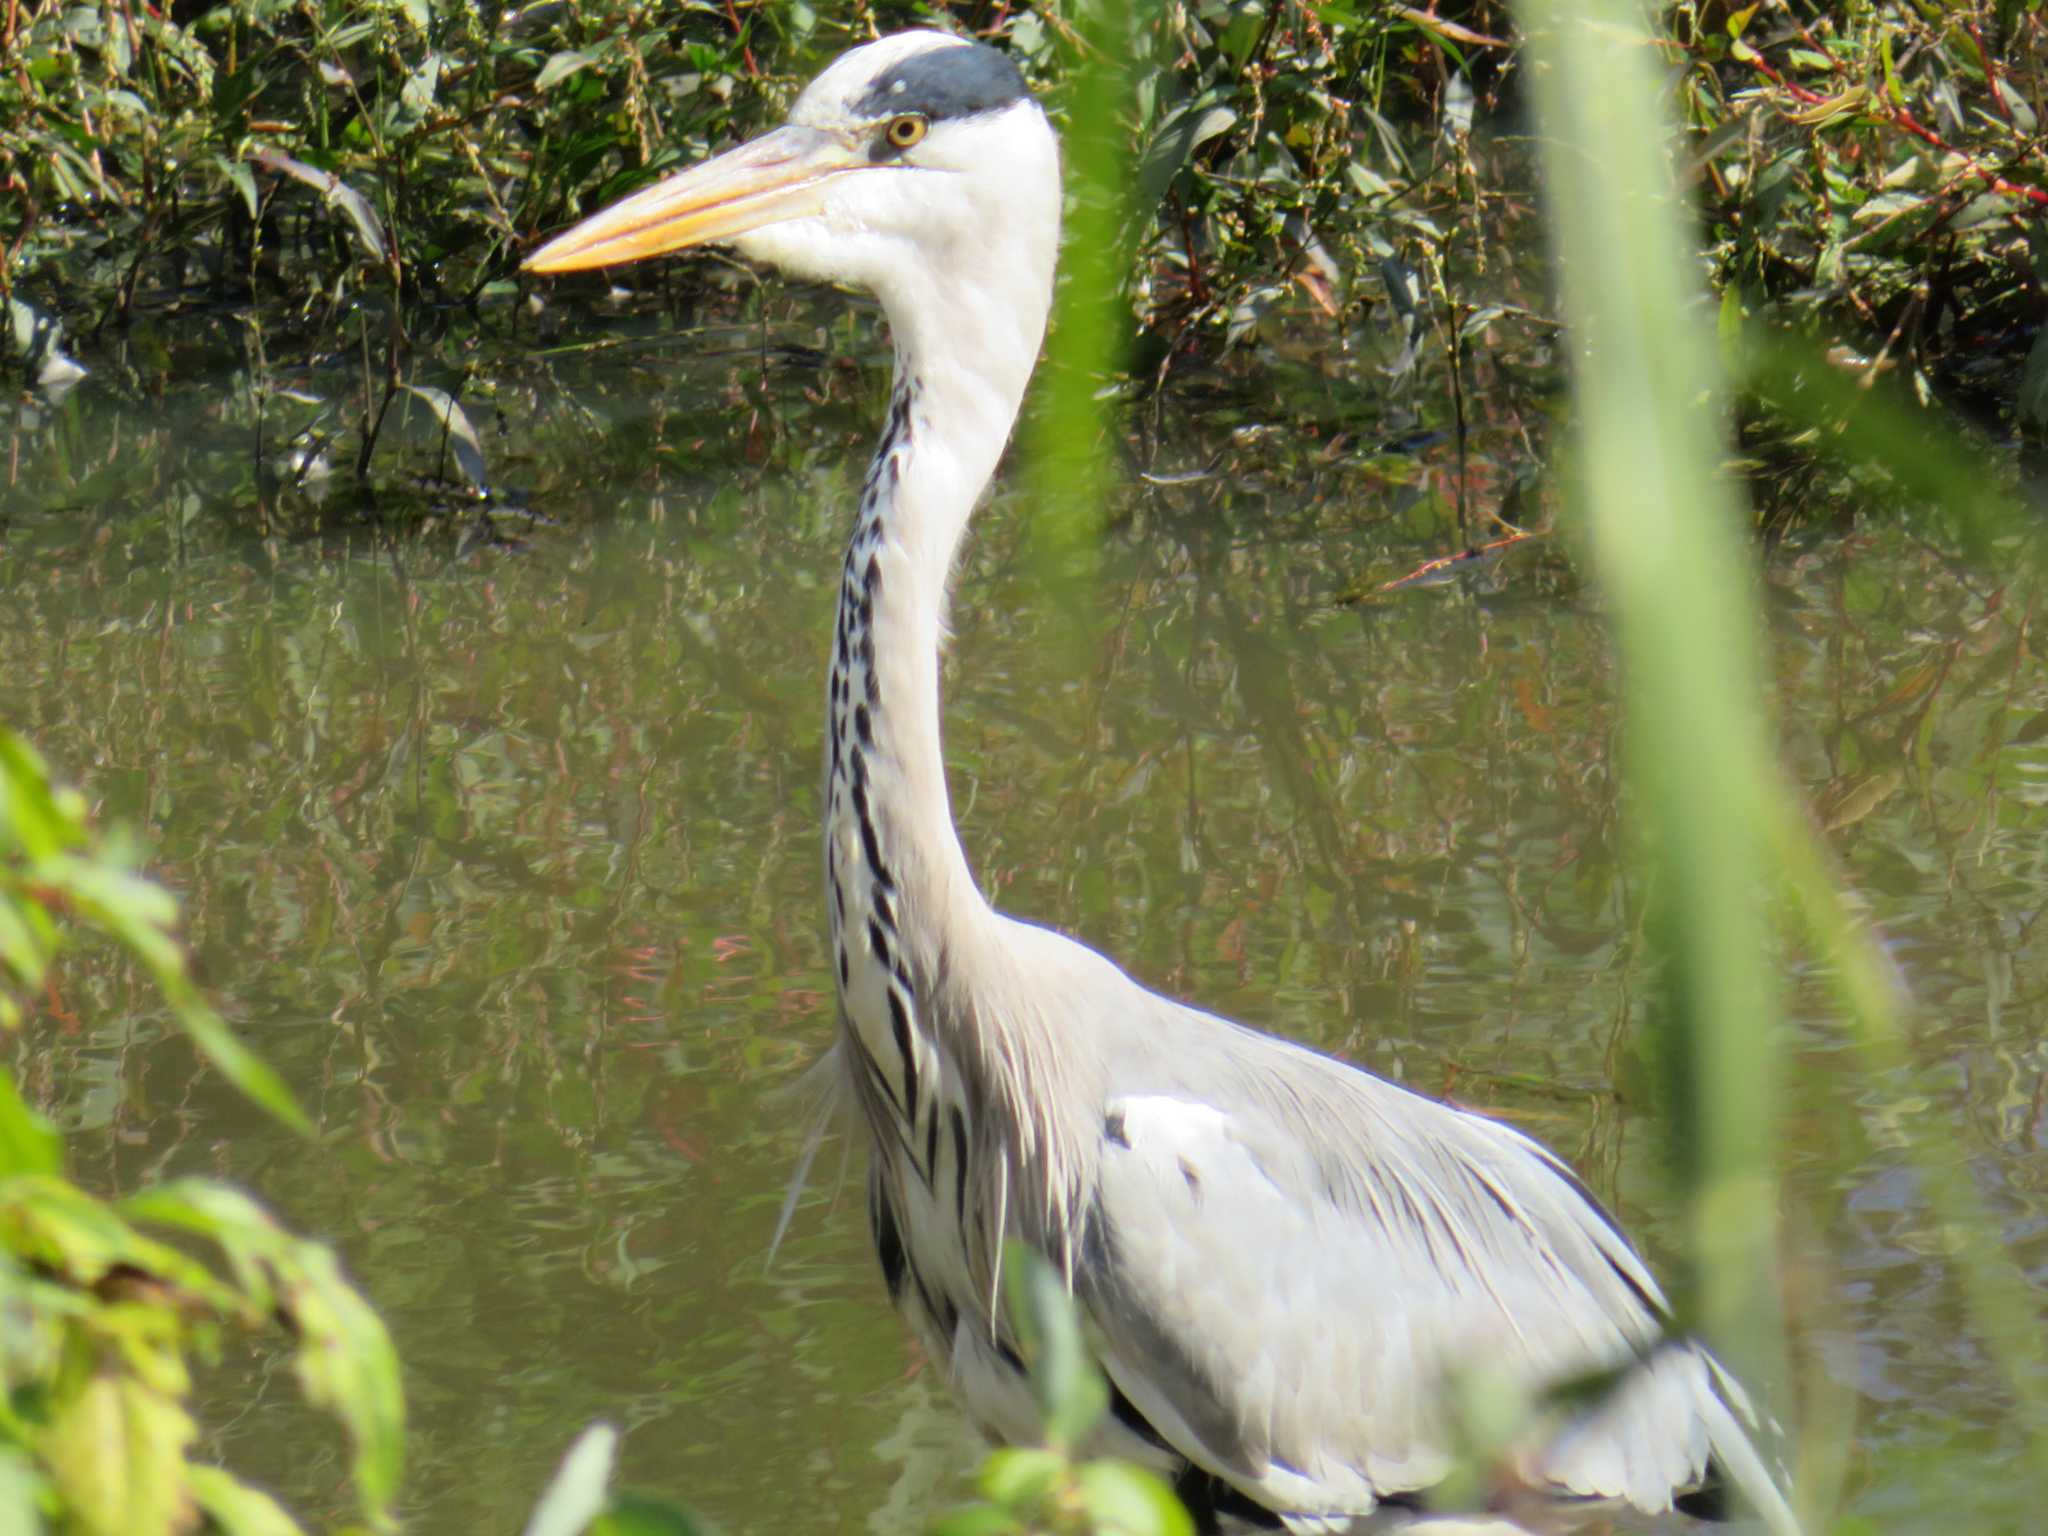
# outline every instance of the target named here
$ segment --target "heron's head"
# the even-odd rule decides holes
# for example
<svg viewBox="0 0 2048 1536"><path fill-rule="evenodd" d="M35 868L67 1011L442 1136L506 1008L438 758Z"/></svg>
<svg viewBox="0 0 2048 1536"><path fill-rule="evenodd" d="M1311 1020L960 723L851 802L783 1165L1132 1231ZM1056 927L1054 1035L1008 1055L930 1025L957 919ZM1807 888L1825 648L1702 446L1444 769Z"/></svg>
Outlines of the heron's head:
<svg viewBox="0 0 2048 1536"><path fill-rule="evenodd" d="M802 92L786 124L725 154L668 178L586 219L527 258L528 269L548 273L625 263L705 243L722 243L801 276L852 284L876 292L900 327L936 303L960 310L1042 308L1049 298L1061 200L1056 138L1013 63L1000 51L937 32L915 31L885 37L841 55Z"/></svg>

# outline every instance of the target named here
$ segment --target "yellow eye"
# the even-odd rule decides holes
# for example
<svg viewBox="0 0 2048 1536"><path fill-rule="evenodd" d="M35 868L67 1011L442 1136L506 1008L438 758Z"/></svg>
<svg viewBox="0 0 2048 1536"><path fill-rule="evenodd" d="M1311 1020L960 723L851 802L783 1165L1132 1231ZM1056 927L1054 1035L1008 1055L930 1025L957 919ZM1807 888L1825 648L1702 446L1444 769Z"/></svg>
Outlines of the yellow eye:
<svg viewBox="0 0 2048 1536"><path fill-rule="evenodd" d="M908 114L891 119L884 131L884 137L890 146L898 151L908 150L922 141L928 132L929 122L922 116Z"/></svg>

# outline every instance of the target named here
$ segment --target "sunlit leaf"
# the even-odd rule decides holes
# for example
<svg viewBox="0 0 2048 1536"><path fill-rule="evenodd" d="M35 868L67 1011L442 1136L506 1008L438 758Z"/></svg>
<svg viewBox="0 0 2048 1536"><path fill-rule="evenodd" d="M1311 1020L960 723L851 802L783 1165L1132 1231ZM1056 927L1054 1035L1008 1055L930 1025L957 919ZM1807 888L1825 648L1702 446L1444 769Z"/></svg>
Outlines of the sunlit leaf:
<svg viewBox="0 0 2048 1536"><path fill-rule="evenodd" d="M0 1443L0 1536L45 1536L44 1502L49 1492L49 1481L20 1447Z"/></svg>
<svg viewBox="0 0 2048 1536"><path fill-rule="evenodd" d="M430 53L407 75L400 92L400 102L407 120L415 122L432 112L442 69L442 60L438 54Z"/></svg>
<svg viewBox="0 0 2048 1536"><path fill-rule="evenodd" d="M291 1235L241 1191L205 1181L180 1180L141 1193L123 1204L129 1215L204 1235L221 1245L245 1283L253 1286L258 1270L276 1305L290 1320L297 1340L294 1367L307 1398L342 1419L353 1445L352 1471L366 1517L379 1528L389 1525L403 1469L405 1407L398 1358L382 1321L343 1276L331 1249Z"/></svg>
<svg viewBox="0 0 2048 1536"><path fill-rule="evenodd" d="M1050 1445L1066 1450L1080 1445L1108 1409L1108 1389L1082 1335L1078 1311L1058 1272L1043 1258L1021 1243L1012 1242L1005 1247L1004 1282L1012 1317L1024 1344L1033 1391Z"/></svg>
<svg viewBox="0 0 2048 1536"><path fill-rule="evenodd" d="M62 1143L54 1127L20 1096L11 1072L0 1068L0 1178L20 1174L57 1174L62 1166Z"/></svg>
<svg viewBox="0 0 2048 1536"><path fill-rule="evenodd" d="M0 964L25 991L41 986L46 971L47 959L54 947L54 935L46 911L40 902L16 895L10 883L0 879ZM6 997L5 986L0 985L0 997ZM0 976L0 984L9 980L9 976Z"/></svg>
<svg viewBox="0 0 2048 1536"><path fill-rule="evenodd" d="M354 1444L353 1475L367 1512L377 1525L388 1524L402 1475L404 1458L404 1402L397 1356L381 1319L344 1279L331 1251L307 1244L298 1251L295 1272L281 1278L285 1301L301 1336L294 1364L308 1399L335 1412L348 1427Z"/></svg>
<svg viewBox="0 0 2048 1536"><path fill-rule="evenodd" d="M279 1075L234 1035L189 982L182 951L170 932L178 914L175 899L159 885L112 862L109 858L66 854L44 861L38 873L52 885L64 891L80 914L124 944L151 971L153 979L171 1003L177 1019L202 1055L247 1097L296 1130L309 1131L311 1126Z"/></svg>
<svg viewBox="0 0 2048 1536"><path fill-rule="evenodd" d="M1468 77L1461 71L1450 76L1444 86L1442 94L1442 135L1454 146L1469 138L1472 130L1475 97Z"/></svg>
<svg viewBox="0 0 2048 1536"><path fill-rule="evenodd" d="M248 158L259 167L297 180L319 192L330 205L340 208L347 216L366 254L375 262L382 264L389 258L389 243L380 220L366 198L335 174L305 163L272 147L259 146L250 152Z"/></svg>
<svg viewBox="0 0 2048 1536"><path fill-rule="evenodd" d="M196 1464L188 1466L187 1475L192 1495L201 1512L221 1536L303 1536L303 1529L270 1495L244 1484L223 1468Z"/></svg>
<svg viewBox="0 0 2048 1536"><path fill-rule="evenodd" d="M190 1525L194 1506L185 1473L185 1452L197 1433L189 1416L176 1401L153 1391L135 1377L114 1373L93 1375L61 1408L44 1435L44 1459L69 1515L68 1528L82 1536L177 1536Z"/></svg>
<svg viewBox="0 0 2048 1536"><path fill-rule="evenodd" d="M290 1126L303 1131L311 1127L280 1076L238 1040L192 985L175 932L179 906L170 892L135 869L140 852L118 827L94 847L89 838L83 801L74 790L54 788L42 757L19 736L0 728L0 849L17 846L37 888L54 896L32 901L19 900L0 882L0 959L26 986L38 983L59 935L44 908L47 899L61 898L73 917L112 936L145 966L201 1054L244 1094Z"/></svg>
<svg viewBox="0 0 2048 1536"><path fill-rule="evenodd" d="M36 864L81 841L83 804L75 798L68 803L51 784L44 759L22 736L0 727L0 847L18 843L26 859Z"/></svg>
<svg viewBox="0 0 2048 1536"><path fill-rule="evenodd" d="M1168 1485L1155 1474L1124 1462L1103 1460L1089 1463L1080 1468L1079 1483L1083 1504L1092 1523L1105 1536L1194 1536L1194 1522Z"/></svg>
<svg viewBox="0 0 2048 1536"><path fill-rule="evenodd" d="M534 89L538 92L545 92L561 81L594 63L594 59L588 54L579 50L562 50L551 55L541 69L534 82Z"/></svg>
<svg viewBox="0 0 2048 1536"><path fill-rule="evenodd" d="M1030 1511L1046 1500L1065 1475L1069 1465L1067 1458L1060 1451L1028 1447L1011 1447L990 1452L984 1462L978 1481L981 1492L994 1503L1012 1511Z"/></svg>
<svg viewBox="0 0 2048 1536"><path fill-rule="evenodd" d="M1399 4L1394 9L1397 14L1421 28L1449 41L1459 42L1474 46L1505 47L1511 46L1507 40L1474 31L1456 22L1427 11Z"/></svg>
<svg viewBox="0 0 2048 1536"><path fill-rule="evenodd" d="M616 1458L619 1434L611 1425L601 1422L590 1425L575 1441L539 1499L525 1527L523 1536L579 1536L604 1508Z"/></svg>
<svg viewBox="0 0 2048 1536"><path fill-rule="evenodd" d="M1349 8L1332 3L1328 0L1308 0L1305 8L1324 24L1339 28L1356 29L1363 24L1359 15Z"/></svg>
<svg viewBox="0 0 2048 1536"><path fill-rule="evenodd" d="M444 429L446 445L451 449L464 476L479 489L487 487L488 479L485 457L476 431L458 402L446 392L428 386L406 385L408 391L427 404Z"/></svg>
<svg viewBox="0 0 2048 1536"><path fill-rule="evenodd" d="M66 1180L48 1175L22 1174L0 1183L0 1246L76 1286L95 1286L119 1269L152 1282L189 1292L209 1306L233 1312L235 1299L204 1266L177 1250L138 1233L121 1215Z"/></svg>
<svg viewBox="0 0 2048 1536"><path fill-rule="evenodd" d="M253 174L248 164L242 161L230 160L220 155L213 155L212 161L241 196L245 209L252 220L259 216L259 204L258 193Z"/></svg>

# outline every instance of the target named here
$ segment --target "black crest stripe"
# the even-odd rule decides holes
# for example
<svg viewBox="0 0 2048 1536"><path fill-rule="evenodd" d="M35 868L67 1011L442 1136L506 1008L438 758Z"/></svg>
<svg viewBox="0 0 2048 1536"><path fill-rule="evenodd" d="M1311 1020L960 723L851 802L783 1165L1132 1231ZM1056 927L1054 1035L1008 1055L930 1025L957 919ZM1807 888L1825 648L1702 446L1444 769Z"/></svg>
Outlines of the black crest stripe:
<svg viewBox="0 0 2048 1536"><path fill-rule="evenodd" d="M938 46L903 59L878 76L869 91L851 105L855 115L876 119L899 114L918 114L936 122L994 112L1029 97L1028 87L1015 64L1001 51L983 44Z"/></svg>

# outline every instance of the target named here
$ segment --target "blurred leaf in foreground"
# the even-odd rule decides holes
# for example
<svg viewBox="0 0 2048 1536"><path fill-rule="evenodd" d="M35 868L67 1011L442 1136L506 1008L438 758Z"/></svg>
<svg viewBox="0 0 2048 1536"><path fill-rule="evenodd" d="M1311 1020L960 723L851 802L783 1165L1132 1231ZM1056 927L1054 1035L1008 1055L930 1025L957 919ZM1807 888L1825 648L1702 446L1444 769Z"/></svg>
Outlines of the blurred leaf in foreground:
<svg viewBox="0 0 2048 1536"><path fill-rule="evenodd" d="M39 753L19 736L0 726L0 1026L15 1027L25 1016L28 996L52 985L50 966L76 930L95 931L117 942L145 968L199 1052L246 1096L297 1131L311 1128L283 1080L232 1033L192 980L175 934L178 905L167 889L137 872L138 854L132 840L121 834L99 834L88 823L84 799L76 790L55 786Z"/></svg>
<svg viewBox="0 0 2048 1536"><path fill-rule="evenodd" d="M344 1421L355 1449L354 1476L362 1518L375 1531L391 1531L403 1457L404 1405L396 1356L384 1326L323 1245L288 1234L249 1195L197 1179L145 1189L116 1207L64 1178L61 1139L8 1073L0 1073L0 1455L0 1533L60 1530L84 1536L181 1536L204 1520L227 1536L288 1536L300 1528L275 1502L221 1470L189 1461L199 1431L190 1410L190 1359L215 1355L222 1325L284 1323L295 1337L297 1374L308 1397ZM132 847L89 826L82 796L54 786L39 755L17 736L0 729L0 1021L19 1027L33 998L56 988L51 965L82 929L110 938L145 967L202 1053L251 1098L291 1125L307 1124L280 1080L235 1039L192 982L174 934L179 912L171 893L137 873ZM227 1275L138 1228L150 1222L217 1245Z"/></svg>
<svg viewBox="0 0 2048 1536"><path fill-rule="evenodd" d="M1108 1388L1087 1345L1079 1312L1059 1273L1037 1253L1014 1241L1005 1249L1004 1280L1010 1323L1027 1364L1047 1443L1044 1447L1009 1447L989 1452L977 1480L982 1501L950 1512L932 1526L932 1536L1170 1536L1194 1536L1194 1523L1169 1486L1150 1470L1112 1459L1079 1461L1075 1454L1102 1419L1109 1405Z"/></svg>

